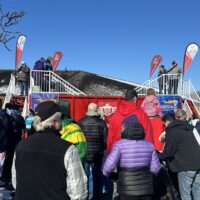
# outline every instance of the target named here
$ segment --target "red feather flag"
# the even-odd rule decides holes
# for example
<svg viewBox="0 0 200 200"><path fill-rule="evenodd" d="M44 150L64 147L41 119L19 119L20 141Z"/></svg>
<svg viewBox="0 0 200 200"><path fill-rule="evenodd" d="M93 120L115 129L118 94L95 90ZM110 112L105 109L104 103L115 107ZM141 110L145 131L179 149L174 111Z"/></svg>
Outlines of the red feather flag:
<svg viewBox="0 0 200 200"><path fill-rule="evenodd" d="M198 46L197 44L193 43L192 43L188 45L185 52L184 60L183 71L183 76L187 70L189 67L189 66L194 58L197 52L199 47Z"/></svg>
<svg viewBox="0 0 200 200"><path fill-rule="evenodd" d="M162 57L159 55L155 55L157 56L154 56L151 62L150 71L150 78L152 76L157 67L161 62L162 61Z"/></svg>
<svg viewBox="0 0 200 200"><path fill-rule="evenodd" d="M58 65L63 55L63 53L58 51L54 53L52 60L52 66L53 72L55 72Z"/></svg>
<svg viewBox="0 0 200 200"><path fill-rule="evenodd" d="M26 39L26 36L22 34L18 37L16 47L16 56L15 65L15 69L19 68L18 67L18 66L22 53Z"/></svg>

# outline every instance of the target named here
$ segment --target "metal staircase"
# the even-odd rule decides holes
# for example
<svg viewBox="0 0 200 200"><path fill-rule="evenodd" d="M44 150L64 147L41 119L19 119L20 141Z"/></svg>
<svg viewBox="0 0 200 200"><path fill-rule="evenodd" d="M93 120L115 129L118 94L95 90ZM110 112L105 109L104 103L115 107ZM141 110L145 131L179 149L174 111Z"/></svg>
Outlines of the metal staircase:
<svg viewBox="0 0 200 200"><path fill-rule="evenodd" d="M162 86L163 90L160 93L160 94L165 95L179 95L183 98L190 101L191 103L189 105L192 110L200 119L200 98L191 82L191 80L183 80L181 74L165 74L152 80L148 80L136 88L136 92L137 91L139 95L146 95L149 88L153 88L156 92L158 95L159 93L159 83L162 84L163 88ZM174 93L173 89L170 94L169 91L169 80L173 80L174 75L179 77L177 92ZM172 82L172 86L174 84L176 84ZM192 107L193 105L193 108L191 108ZM193 110L195 109L196 111Z"/></svg>
<svg viewBox="0 0 200 200"><path fill-rule="evenodd" d="M30 74L30 86L29 93L28 97L23 97L23 102L21 106L22 106L22 114L24 118L27 115L29 106L29 98L30 94L34 93L62 93L70 95L82 95L86 96L86 94L81 91L59 76L53 72L52 71L48 71L32 70ZM22 96L18 96L20 92L19 87L16 83L16 79L15 75L11 74L11 76L5 99L2 108L5 108L6 103L8 103L13 102L17 104L17 100L19 99L21 103L21 100Z"/></svg>
<svg viewBox="0 0 200 200"><path fill-rule="evenodd" d="M63 93L71 95L85 95L83 96L87 95L81 91L77 88L72 85L68 82L53 72L51 71L36 70L32 70L31 73L30 80L30 89L32 94L34 92L41 93L49 92L54 93Z"/></svg>
<svg viewBox="0 0 200 200"><path fill-rule="evenodd" d="M6 94L6 98L5 96L4 102L2 107L4 110L6 103L10 103L12 97L14 93L16 85L15 87L16 83L15 85L15 77L12 73L11 76L8 88Z"/></svg>

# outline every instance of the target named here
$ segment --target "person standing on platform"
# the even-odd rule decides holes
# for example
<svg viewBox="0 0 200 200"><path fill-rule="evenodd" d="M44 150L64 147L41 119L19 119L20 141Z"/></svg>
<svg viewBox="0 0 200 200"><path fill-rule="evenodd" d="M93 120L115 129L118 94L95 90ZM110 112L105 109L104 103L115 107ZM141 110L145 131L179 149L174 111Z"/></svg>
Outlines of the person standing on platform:
<svg viewBox="0 0 200 200"><path fill-rule="evenodd" d="M21 65L17 70L18 81L20 88L20 95L22 96L26 95L24 96L28 95L28 82L30 74L30 69L23 60L21 63Z"/></svg>
<svg viewBox="0 0 200 200"><path fill-rule="evenodd" d="M50 71L52 71L53 70L52 65L52 57L49 56L45 61L44 66L45 70Z"/></svg>
<svg viewBox="0 0 200 200"><path fill-rule="evenodd" d="M165 65L160 65L159 69L158 78L159 90L159 94L166 94L166 89L167 77L166 73L167 75L167 71L164 66Z"/></svg>
<svg viewBox="0 0 200 200"><path fill-rule="evenodd" d="M182 70L178 65L176 61L173 61L172 64L171 68L167 71L168 75L170 75L169 78L169 83L168 94L177 94L178 84L180 77L182 73Z"/></svg>

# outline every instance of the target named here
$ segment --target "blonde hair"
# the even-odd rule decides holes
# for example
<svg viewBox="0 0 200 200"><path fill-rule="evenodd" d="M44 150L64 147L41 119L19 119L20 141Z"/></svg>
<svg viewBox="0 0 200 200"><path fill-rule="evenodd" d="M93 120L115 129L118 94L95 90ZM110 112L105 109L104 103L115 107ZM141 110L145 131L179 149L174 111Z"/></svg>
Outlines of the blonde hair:
<svg viewBox="0 0 200 200"><path fill-rule="evenodd" d="M147 95L150 96L151 95L155 95L156 97L156 93L154 89L153 88L149 88L147 91Z"/></svg>
<svg viewBox="0 0 200 200"><path fill-rule="evenodd" d="M54 126L55 121L60 121L61 119L61 113L59 112L57 112L49 118L43 121L42 122L40 117L36 115L34 118L33 125L36 131L42 131L47 128L53 128Z"/></svg>

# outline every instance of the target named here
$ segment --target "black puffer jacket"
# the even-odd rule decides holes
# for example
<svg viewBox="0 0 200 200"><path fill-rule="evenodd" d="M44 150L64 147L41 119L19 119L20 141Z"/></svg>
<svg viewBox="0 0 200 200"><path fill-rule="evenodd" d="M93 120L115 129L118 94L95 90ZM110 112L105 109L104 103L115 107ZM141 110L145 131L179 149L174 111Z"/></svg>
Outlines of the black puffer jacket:
<svg viewBox="0 0 200 200"><path fill-rule="evenodd" d="M92 162L95 160L93 159L98 159L102 157L104 149L106 149L107 131L107 126L105 121L98 116L86 116L84 117L78 121L78 125L80 126L84 133L87 141L88 151L86 162Z"/></svg>
<svg viewBox="0 0 200 200"><path fill-rule="evenodd" d="M170 124L166 129L166 138L165 147L162 153L159 155L160 159L168 161L170 170L174 172L177 172L195 170L200 169L200 147L194 136L193 131L194 127L190 125L186 122L184 121L176 120Z"/></svg>
<svg viewBox="0 0 200 200"><path fill-rule="evenodd" d="M149 167L139 167L137 168L120 168L119 173L119 178L117 190L120 195L135 196L152 195L153 193L153 178L152 174L149 169Z"/></svg>

